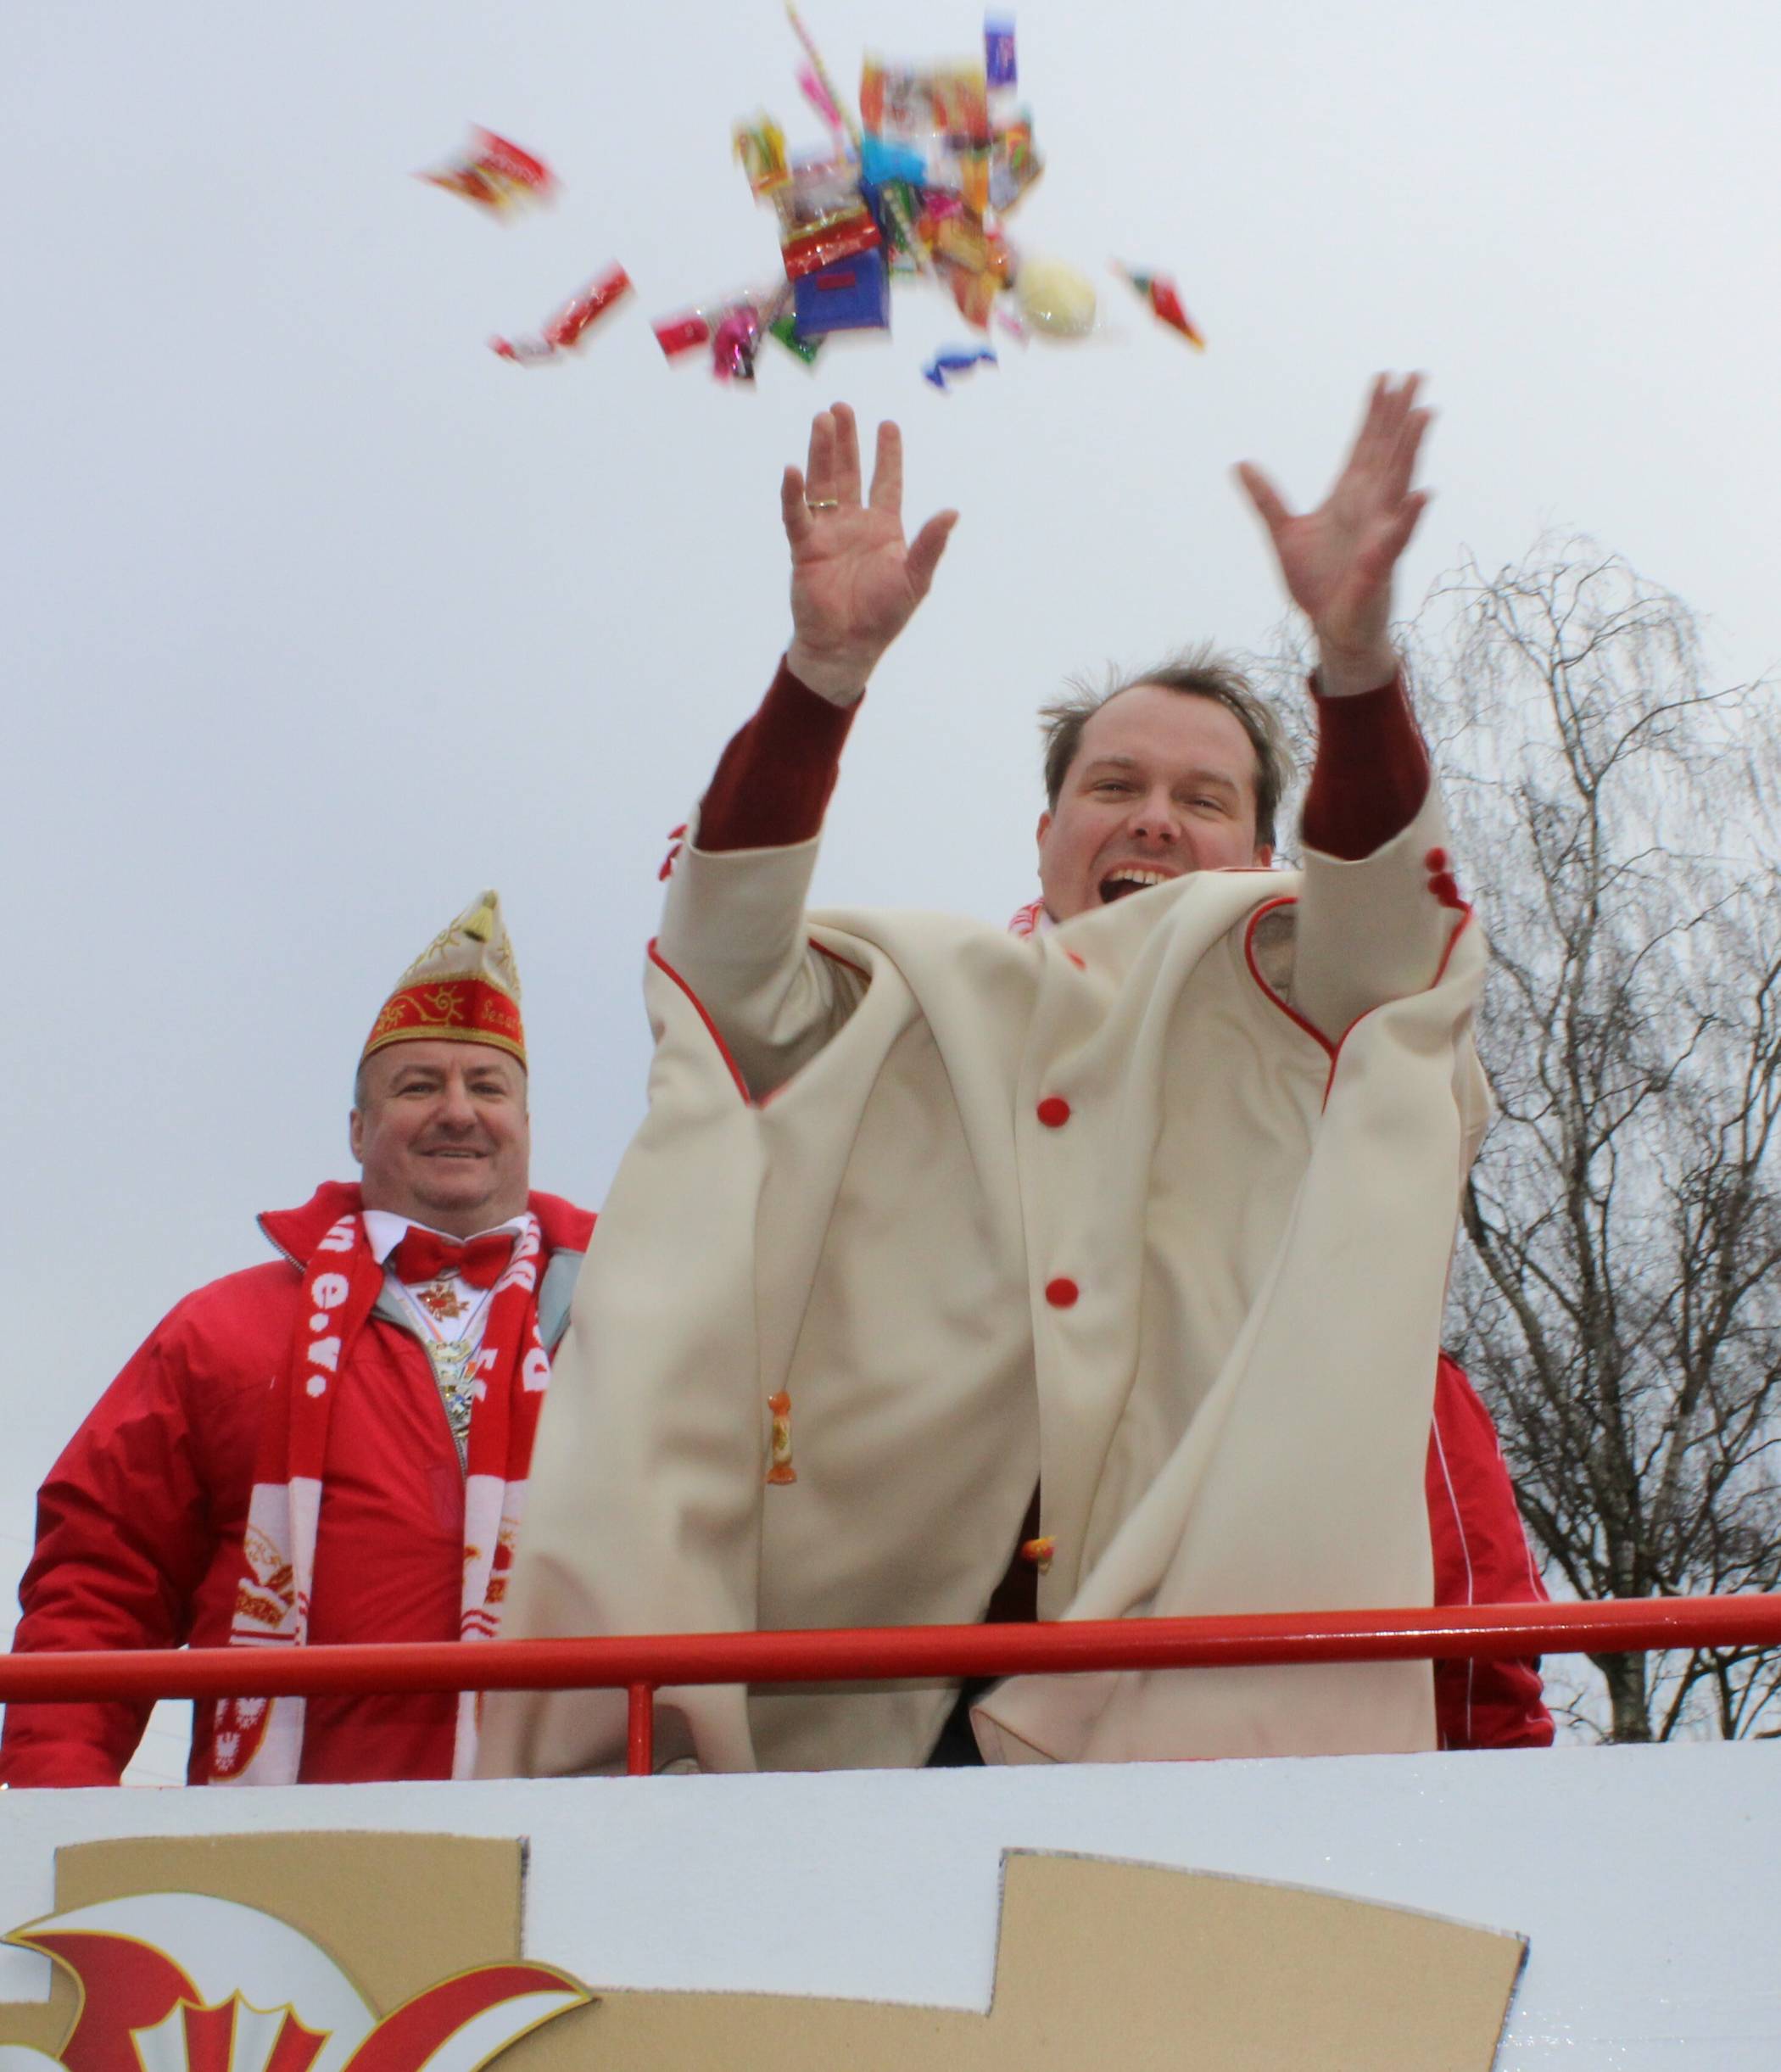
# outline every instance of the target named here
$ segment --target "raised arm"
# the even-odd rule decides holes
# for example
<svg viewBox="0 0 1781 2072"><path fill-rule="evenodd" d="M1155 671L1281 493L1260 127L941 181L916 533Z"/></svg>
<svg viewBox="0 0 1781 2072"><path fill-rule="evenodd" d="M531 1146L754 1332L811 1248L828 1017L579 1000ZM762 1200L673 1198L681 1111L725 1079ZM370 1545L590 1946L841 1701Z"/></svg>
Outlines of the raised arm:
<svg viewBox="0 0 1781 2072"><path fill-rule="evenodd" d="M1360 1014L1432 982L1458 916L1428 760L1390 637L1394 571L1430 499L1413 481L1431 412L1417 405L1420 377L1396 383L1382 374L1374 383L1358 435L1330 493L1316 509L1295 516L1261 470L1246 462L1236 472L1270 535L1289 597L1310 619L1317 650L1318 746L1302 824L1306 866L1292 990L1294 1006L1334 1042Z"/></svg>
<svg viewBox="0 0 1781 2072"><path fill-rule="evenodd" d="M1335 484L1320 506L1300 516L1292 513L1268 478L1251 462L1239 464L1237 476L1269 533L1289 596L1310 621L1318 646L1320 689L1326 697L1348 697L1378 689L1396 678L1399 662L1389 639L1395 568L1430 499L1427 492L1412 488L1416 461L1432 414L1415 404L1421 378L1413 374L1399 384L1382 374L1375 380L1360 429Z"/></svg>
<svg viewBox="0 0 1781 2072"><path fill-rule="evenodd" d="M896 426L880 426L870 494L864 494L855 414L840 403L813 420L806 468L787 467L781 483L781 505L791 565L792 641L762 707L728 746L698 813L692 840L673 878L657 946L660 956L699 997L757 1097L784 1083L840 1025L857 998L857 982L807 950L802 914L818 834L853 712L877 663L925 596L957 514L943 511L906 542L902 521L902 451Z"/></svg>

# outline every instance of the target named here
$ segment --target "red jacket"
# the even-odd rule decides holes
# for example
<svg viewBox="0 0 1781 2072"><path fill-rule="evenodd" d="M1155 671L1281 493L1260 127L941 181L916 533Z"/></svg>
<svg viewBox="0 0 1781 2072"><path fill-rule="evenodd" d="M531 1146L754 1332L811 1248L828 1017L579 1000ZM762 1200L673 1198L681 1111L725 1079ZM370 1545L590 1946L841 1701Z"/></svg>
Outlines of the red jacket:
<svg viewBox="0 0 1781 2072"><path fill-rule="evenodd" d="M1443 1352L1438 1360L1426 1485L1434 1563L1434 1603L1443 1608L1481 1603L1545 1602L1547 1595L1531 1558L1513 1489L1489 1414L1456 1362ZM1553 1723L1543 1700L1538 1658L1529 1660L1436 1662L1434 1678L1438 1746L1446 1749L1546 1746L1553 1742Z"/></svg>
<svg viewBox="0 0 1781 2072"><path fill-rule="evenodd" d="M222 1277L180 1302L119 1374L55 1464L39 1494L36 1547L22 1583L14 1652L224 1645L243 1565L242 1541L268 1386L288 1357L304 1263L334 1220L360 1207L357 1185L329 1182L300 1209L263 1215L260 1226L284 1258ZM341 1375L330 1424L310 1632L312 1643L457 1639L459 1633L464 1499L461 1468L430 1365L416 1338L374 1313ZM449 1777L456 1700L451 1694L308 1701L301 1781L341 1782ZM8 1706L0 1740L0 1782L19 1786L115 1784L139 1741L151 1707L145 1702ZM552 1195L532 1194L547 1262L564 1257L563 1278L586 1246L595 1217ZM209 1776L212 1706L195 1704L189 1781Z"/></svg>

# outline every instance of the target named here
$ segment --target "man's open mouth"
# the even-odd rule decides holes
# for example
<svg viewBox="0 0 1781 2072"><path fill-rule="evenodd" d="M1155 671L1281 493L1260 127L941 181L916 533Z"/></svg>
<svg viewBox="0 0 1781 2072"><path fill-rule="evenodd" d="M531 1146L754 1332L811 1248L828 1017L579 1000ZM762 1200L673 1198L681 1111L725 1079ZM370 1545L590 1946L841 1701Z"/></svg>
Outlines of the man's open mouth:
<svg viewBox="0 0 1781 2072"><path fill-rule="evenodd" d="M1131 894L1171 881L1174 874L1136 865L1119 866L1103 877L1099 885L1099 896L1103 904L1111 903Z"/></svg>

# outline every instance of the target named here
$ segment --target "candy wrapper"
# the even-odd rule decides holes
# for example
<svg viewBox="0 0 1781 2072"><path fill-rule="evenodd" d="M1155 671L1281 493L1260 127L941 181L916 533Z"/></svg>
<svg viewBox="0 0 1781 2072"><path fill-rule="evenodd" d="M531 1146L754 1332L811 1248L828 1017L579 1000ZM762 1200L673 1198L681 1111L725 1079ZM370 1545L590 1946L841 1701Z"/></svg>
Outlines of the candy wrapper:
<svg viewBox="0 0 1781 2072"><path fill-rule="evenodd" d="M949 388L948 376L954 377L970 371L982 363L993 366L999 365L996 351L985 347L946 349L935 355L923 370L924 378L945 394Z"/></svg>
<svg viewBox="0 0 1781 2072"><path fill-rule="evenodd" d="M631 284L623 267L614 265L567 303L551 318L538 338L512 341L499 338L490 340L491 349L500 356L520 365L539 364L577 348L589 328L630 290Z"/></svg>
<svg viewBox="0 0 1781 2072"><path fill-rule="evenodd" d="M848 134L847 121L830 92L812 67L807 64L799 69L796 77L800 90L832 134L839 138Z"/></svg>
<svg viewBox="0 0 1781 2072"><path fill-rule="evenodd" d="M861 171L857 160L825 154L818 158L801 157L790 167L786 179L769 196L778 215L782 244L815 227L863 210L867 205L861 190Z"/></svg>
<svg viewBox="0 0 1781 2072"><path fill-rule="evenodd" d="M755 378L756 360L762 340L769 336L807 367L814 363L823 340L801 335L796 319L791 284L781 281L766 291L744 291L657 321L653 328L666 358L673 360L707 347L713 377L725 382L750 382Z"/></svg>
<svg viewBox="0 0 1781 2072"><path fill-rule="evenodd" d="M798 231L783 244L782 250L787 278L794 282L880 247L883 239L875 220L863 202Z"/></svg>
<svg viewBox="0 0 1781 2072"><path fill-rule="evenodd" d="M1014 24L1011 19L990 17L985 20L985 56L987 91L992 117L1000 98L1002 106L1009 105L1018 82Z"/></svg>
<svg viewBox="0 0 1781 2072"><path fill-rule="evenodd" d="M827 109L840 123L857 154L861 142L859 130L846 109L820 52L792 0L786 0L786 14L794 32L805 53L810 77Z"/></svg>
<svg viewBox="0 0 1781 2072"><path fill-rule="evenodd" d="M969 62L922 68L889 64L868 57L863 70L860 101L862 121L868 134L901 139L943 138L957 144L986 146L991 138L985 70Z"/></svg>
<svg viewBox="0 0 1781 2072"><path fill-rule="evenodd" d="M798 330L795 314L789 310L768 326L769 335L807 369L813 367L824 342L824 337L805 338Z"/></svg>
<svg viewBox="0 0 1781 2072"><path fill-rule="evenodd" d="M752 383L755 377L755 358L762 332L760 310L752 304L741 302L723 312L712 331L712 373L720 380Z"/></svg>
<svg viewBox="0 0 1781 2072"><path fill-rule="evenodd" d="M538 158L490 131L477 128L465 153L446 165L416 176L424 181L459 195L498 216L513 214L553 198L557 183L549 168Z"/></svg>
<svg viewBox="0 0 1781 2072"><path fill-rule="evenodd" d="M695 309L659 320L653 326L655 335L666 357L672 360L710 343L713 328L712 318L703 310Z"/></svg>
<svg viewBox="0 0 1781 2072"><path fill-rule="evenodd" d="M1198 350L1205 350L1205 339L1181 304L1175 283L1167 275L1140 271L1116 262L1113 271L1120 275L1148 304L1159 321L1181 333Z"/></svg>
<svg viewBox="0 0 1781 2072"><path fill-rule="evenodd" d="M791 175L783 130L770 116L761 114L746 123L737 123L733 133L734 150L743 166L756 199L770 199L790 184Z"/></svg>

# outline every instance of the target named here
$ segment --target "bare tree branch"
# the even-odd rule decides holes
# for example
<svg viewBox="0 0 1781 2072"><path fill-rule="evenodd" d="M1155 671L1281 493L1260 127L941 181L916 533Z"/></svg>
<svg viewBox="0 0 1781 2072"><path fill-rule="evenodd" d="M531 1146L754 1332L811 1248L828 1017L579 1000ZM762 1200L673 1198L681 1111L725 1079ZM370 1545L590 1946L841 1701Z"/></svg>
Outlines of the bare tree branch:
<svg viewBox="0 0 1781 2072"><path fill-rule="evenodd" d="M1402 641L1495 952L1477 1032L1499 1110L1465 1195L1448 1334L1495 1415L1526 1516L1554 1585L1582 1599L1781 1589L1781 731L1773 687L1708 684L1695 621L1683 603L1584 539L1542 541L1521 564L1489 574L1471 563L1438 582ZM1781 1735L1781 1650L1701 1650L1595 1659L1595 1685L1563 1691L1556 1708L1575 1733L1623 1740ZM1290 635L1263 669L1296 677L1303 664Z"/></svg>

